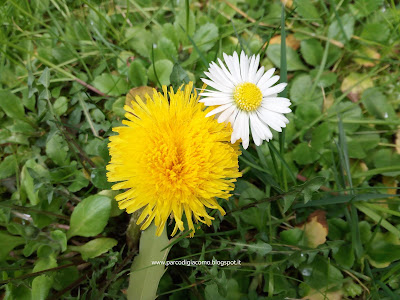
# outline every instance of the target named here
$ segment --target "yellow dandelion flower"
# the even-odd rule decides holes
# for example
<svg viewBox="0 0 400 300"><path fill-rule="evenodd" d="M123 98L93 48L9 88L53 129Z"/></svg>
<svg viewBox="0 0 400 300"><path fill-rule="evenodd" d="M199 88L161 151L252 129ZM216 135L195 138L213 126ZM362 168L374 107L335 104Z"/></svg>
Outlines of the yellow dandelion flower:
<svg viewBox="0 0 400 300"><path fill-rule="evenodd" d="M175 93L171 87L168 94L167 87L163 86L163 94L154 91L153 99L146 95L146 103L139 96L132 103L132 107L125 106L127 120L121 122L128 126L113 128L119 135L111 136L109 145L111 158L107 174L109 182L120 182L113 186L113 190L127 189L116 197L120 207L130 213L143 208L137 224L144 222L141 229L146 229L154 219L157 230L156 235L161 235L169 216L174 217L175 225L172 235L185 229L182 219L184 212L192 237L194 230L193 219L204 223L210 226L213 219L207 212L205 208L218 209L223 216L225 212L215 198L228 199L237 177L241 176L238 170L238 144L230 144L232 129L229 124L219 123L215 118L206 118L206 115L211 109L198 102L197 92L191 92L194 84L190 83Z"/></svg>

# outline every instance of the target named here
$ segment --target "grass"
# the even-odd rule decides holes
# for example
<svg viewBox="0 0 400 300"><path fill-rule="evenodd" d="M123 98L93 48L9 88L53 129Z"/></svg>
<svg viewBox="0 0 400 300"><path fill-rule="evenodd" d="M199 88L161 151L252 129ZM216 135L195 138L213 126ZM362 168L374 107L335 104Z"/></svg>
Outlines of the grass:
<svg viewBox="0 0 400 300"><path fill-rule="evenodd" d="M249 54L260 54L262 64L266 69L276 67L282 81L290 84L280 96L291 99L293 112L288 115L290 122L285 130L260 147L250 146L239 158L242 175L229 202L219 201L228 214L211 213L216 218L211 227L199 225L194 238L188 239L189 232L182 233L174 240L167 260L242 260L242 266L170 266L155 289L161 299L400 299L400 223L398 185L400 174L399 83L400 20L399 5L394 1L384 0L340 1L288 0L285 7L280 1L144 1L40 0L24 1L6 0L0 7L0 247L1 294L6 299L125 299L129 281L129 267L139 248L140 230L132 223L126 233L131 217L118 209L104 171L109 159L107 144L113 128L121 124L126 93L132 88L142 86L159 87L165 84L176 88L189 79L199 88L208 64L225 53L244 50ZM70 246L81 246L94 241L97 245L93 254L82 249L73 253ZM79 234L70 237L71 228Z"/></svg>

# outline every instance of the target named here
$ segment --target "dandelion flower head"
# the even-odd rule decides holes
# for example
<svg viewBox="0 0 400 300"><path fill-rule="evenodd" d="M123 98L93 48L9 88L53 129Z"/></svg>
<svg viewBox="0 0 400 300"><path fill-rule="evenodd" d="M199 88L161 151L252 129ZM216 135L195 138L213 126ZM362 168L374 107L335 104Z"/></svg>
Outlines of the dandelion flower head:
<svg viewBox="0 0 400 300"><path fill-rule="evenodd" d="M184 231L183 213L185 215L189 229L195 230L193 220L202 222L210 226L213 219L205 208L220 210L221 214L226 214L215 198L229 199L237 177L242 176L238 170L238 144L230 144L232 129L228 124L219 123L213 118L205 118L210 109L198 102L197 92L192 90L194 85L190 83L175 93L171 87L169 93L164 85L162 94L154 91L153 98L147 95L145 102L138 96L131 106L125 106L127 120L122 121L125 126L112 129L119 134L110 138L109 146L111 158L107 174L109 182L119 182L113 186L114 190L124 189L124 192L116 196L120 208L130 213L143 208L137 224L143 223L141 230L146 229L154 219L157 230L156 235L161 235L169 216L176 221L172 236L179 230Z"/></svg>

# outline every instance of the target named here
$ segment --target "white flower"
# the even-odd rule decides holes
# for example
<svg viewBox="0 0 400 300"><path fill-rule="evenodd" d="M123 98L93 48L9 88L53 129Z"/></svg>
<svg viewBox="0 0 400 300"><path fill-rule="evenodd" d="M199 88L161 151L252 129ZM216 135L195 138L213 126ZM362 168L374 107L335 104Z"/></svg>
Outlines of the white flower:
<svg viewBox="0 0 400 300"><path fill-rule="evenodd" d="M218 58L219 66L214 62L210 63L209 72L204 72L209 79L202 78L203 82L216 90L206 90L201 93L202 98L199 102L203 102L206 106L219 106L207 114L207 117L214 115L218 118L218 122L230 122L233 128L231 142L234 143L241 138L243 147L247 149L249 142L249 122L254 142L257 146L261 145L263 140L269 141L273 137L270 127L280 133L289 121L283 114L291 112L290 106L291 102L288 98L277 97L277 94L283 91L288 83L280 83L274 86L273 85L279 80L279 76L272 76L275 70L274 68L264 73L264 66L258 70L260 55L248 57L242 50L239 61L238 53L234 52L232 57L224 53L225 64Z"/></svg>

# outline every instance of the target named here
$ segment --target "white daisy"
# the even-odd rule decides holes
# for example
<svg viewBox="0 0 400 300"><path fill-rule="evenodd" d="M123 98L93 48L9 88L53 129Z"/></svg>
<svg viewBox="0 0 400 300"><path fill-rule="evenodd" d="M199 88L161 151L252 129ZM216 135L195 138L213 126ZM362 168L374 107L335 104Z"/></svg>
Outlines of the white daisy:
<svg viewBox="0 0 400 300"><path fill-rule="evenodd" d="M207 117L214 115L218 118L218 122L230 122L233 128L231 142L234 143L241 138L243 147L247 149L249 142L249 122L254 142L257 146L261 145L263 140L269 141L273 137L270 127L280 133L289 121L283 114L291 112L290 106L291 102L288 98L277 97L277 94L283 91L288 83L280 83L274 86L273 85L279 80L279 76L272 76L275 70L273 68L264 73L264 66L258 69L260 57L259 55L248 57L242 50L239 61L238 53L234 52L232 57L224 53L225 64L218 58L219 66L214 62L210 63L209 72L204 72L209 79L202 78L202 81L215 90L206 90L201 93L202 98L199 102L203 102L206 106L219 106L207 114Z"/></svg>

